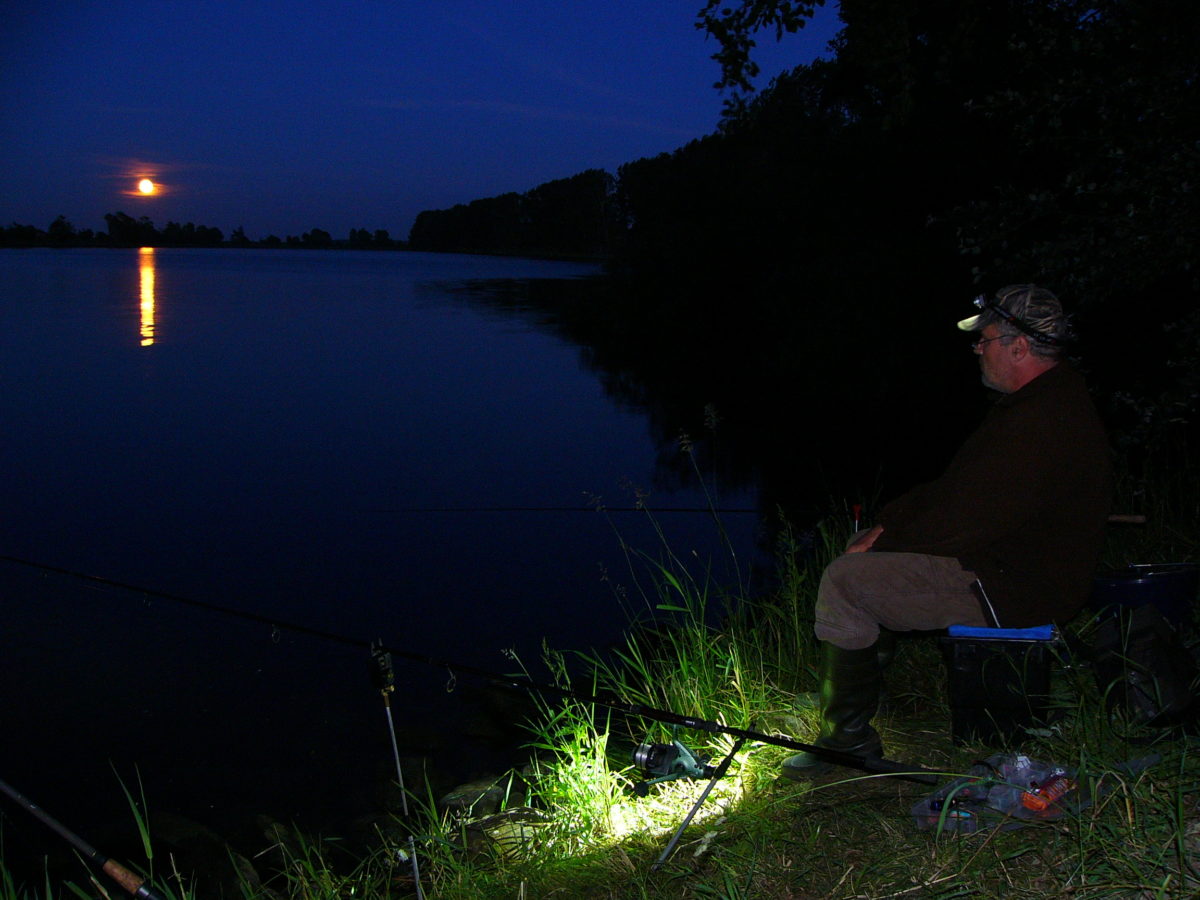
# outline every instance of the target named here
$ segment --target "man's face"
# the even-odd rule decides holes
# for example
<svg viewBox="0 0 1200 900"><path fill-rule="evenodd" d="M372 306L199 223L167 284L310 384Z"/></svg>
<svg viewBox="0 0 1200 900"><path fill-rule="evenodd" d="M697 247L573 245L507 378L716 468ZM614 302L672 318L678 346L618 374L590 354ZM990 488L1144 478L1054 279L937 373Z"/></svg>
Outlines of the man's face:
<svg viewBox="0 0 1200 900"><path fill-rule="evenodd" d="M1011 392L1011 371L1012 361L1010 349L1011 338L1002 338L1000 331L995 325L988 325L982 330L980 339L974 346L976 354L979 356L982 382L985 386L1003 393Z"/></svg>

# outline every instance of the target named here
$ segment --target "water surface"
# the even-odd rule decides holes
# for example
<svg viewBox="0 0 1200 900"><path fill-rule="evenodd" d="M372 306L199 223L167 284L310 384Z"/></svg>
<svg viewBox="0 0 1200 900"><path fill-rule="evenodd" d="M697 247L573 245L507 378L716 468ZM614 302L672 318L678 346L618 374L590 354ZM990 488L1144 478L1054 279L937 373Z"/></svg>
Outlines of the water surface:
<svg viewBox="0 0 1200 900"><path fill-rule="evenodd" d="M152 804L216 823L259 811L309 824L371 804L391 765L383 708L361 648L173 602L164 593L498 671L513 671L508 648L533 665L543 640L560 649L603 647L620 637L632 608L643 606L616 537L655 554L657 541L643 514L589 510L593 502L620 510L646 490L650 506L702 508L705 497L662 472L677 450L652 427L645 410L605 389L587 354L533 317L462 301L462 283L510 279L575 279L596 273L582 264L401 253L163 250L6 251L0 276L0 411L4 425L0 555L152 590L144 593L12 563L0 565L5 593L1 701L24 738L4 741L4 778L65 818L126 817L113 769L128 779L140 771ZM406 755L436 759L457 776L486 772L511 737L514 709L446 669L398 662L394 705ZM719 548L708 516L665 512L657 517L675 551L704 558ZM752 556L756 517L735 515L727 522L741 553ZM719 497L725 507L753 508L754 495L744 490Z"/></svg>

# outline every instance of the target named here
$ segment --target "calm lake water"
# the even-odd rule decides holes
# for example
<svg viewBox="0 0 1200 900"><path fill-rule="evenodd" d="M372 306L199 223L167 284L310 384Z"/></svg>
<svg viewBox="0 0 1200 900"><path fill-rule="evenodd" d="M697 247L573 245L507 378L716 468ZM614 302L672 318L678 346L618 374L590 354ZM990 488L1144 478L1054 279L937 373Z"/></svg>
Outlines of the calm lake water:
<svg viewBox="0 0 1200 900"><path fill-rule="evenodd" d="M0 776L69 824L128 829L129 816L117 778L143 782L151 809L172 810L221 829L261 812L315 829L372 806L392 767L386 721L364 649L164 599L157 591L500 672L514 671L507 648L534 666L543 638L560 650L601 648L618 639L639 599L616 536L654 555L659 547L643 514L624 512L642 487L652 507L703 508L704 496L663 471L678 468L678 453L652 428L646 411L606 389L583 349L558 336L543 317L480 303L481 279L574 279L595 273L583 264L425 254L161 249L152 250L5 251L0 258L0 410L3 422L0 555L149 589L150 594L11 562L0 563L5 615L0 634L0 700L8 731L0 749ZM397 660L394 705L405 756L432 759L449 779L492 771L512 740L513 709L449 670ZM722 557L711 518L676 511L657 515L675 552ZM724 520L742 559L753 558L758 516L732 513ZM36 825L9 806L1 824L10 854ZM746 487L718 497L724 507L754 508L754 491ZM592 496L614 510L606 516L588 508Z"/></svg>

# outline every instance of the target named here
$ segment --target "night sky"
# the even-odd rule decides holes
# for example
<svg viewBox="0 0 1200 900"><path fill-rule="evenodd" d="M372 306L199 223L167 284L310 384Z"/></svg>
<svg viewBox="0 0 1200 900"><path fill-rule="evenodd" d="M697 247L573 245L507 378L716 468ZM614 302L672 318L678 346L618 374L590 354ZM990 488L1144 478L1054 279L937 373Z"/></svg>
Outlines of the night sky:
<svg viewBox="0 0 1200 900"><path fill-rule="evenodd" d="M534 186L595 167L614 172L621 163L669 151L714 130L721 110L715 43L693 27L702 0L609 0L600 4L559 0L378 2L60 2L21 0L3 5L0 48L0 221L45 227L61 213L78 228L104 229L107 212L221 228L226 234L241 225L252 240L321 228L342 239L351 228L384 229L405 239L417 213ZM773 34L760 38L763 79L824 53L839 24L832 4L808 28L776 45ZM156 195L138 195L137 182L148 176L160 185Z"/></svg>

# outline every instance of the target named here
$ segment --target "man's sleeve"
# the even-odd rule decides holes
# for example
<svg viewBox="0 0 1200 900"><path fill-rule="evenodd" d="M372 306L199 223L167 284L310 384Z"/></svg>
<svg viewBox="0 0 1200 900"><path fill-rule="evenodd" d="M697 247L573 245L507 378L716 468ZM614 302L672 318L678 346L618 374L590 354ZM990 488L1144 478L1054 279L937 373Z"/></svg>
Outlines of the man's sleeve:
<svg viewBox="0 0 1200 900"><path fill-rule="evenodd" d="M1030 438L1021 430L1001 422L979 429L958 452L948 469L938 480L925 484L884 508L879 519L885 530L872 549L882 551L911 552L960 557L1009 534L1036 513L1057 461L1053 448Z"/></svg>

